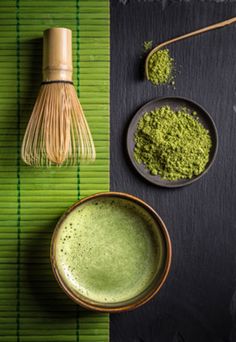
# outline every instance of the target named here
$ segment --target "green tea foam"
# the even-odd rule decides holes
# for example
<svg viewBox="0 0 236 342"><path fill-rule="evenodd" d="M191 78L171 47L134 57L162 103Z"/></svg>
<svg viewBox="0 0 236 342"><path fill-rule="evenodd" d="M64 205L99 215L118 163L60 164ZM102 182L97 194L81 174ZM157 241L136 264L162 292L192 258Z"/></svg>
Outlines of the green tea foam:
<svg viewBox="0 0 236 342"><path fill-rule="evenodd" d="M95 302L113 304L127 301L139 295L148 288L160 271L163 263L163 240L156 226L156 221L140 206L126 199L108 197L104 198L98 197L83 204L73 210L62 223L58 231L56 243L57 248L55 255L58 271L64 283L76 294Z"/></svg>

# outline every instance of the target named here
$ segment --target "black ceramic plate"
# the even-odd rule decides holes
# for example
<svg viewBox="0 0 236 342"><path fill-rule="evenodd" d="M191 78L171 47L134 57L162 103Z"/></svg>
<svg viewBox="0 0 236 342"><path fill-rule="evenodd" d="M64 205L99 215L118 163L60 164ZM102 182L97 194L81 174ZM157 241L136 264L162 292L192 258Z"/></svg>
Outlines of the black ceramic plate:
<svg viewBox="0 0 236 342"><path fill-rule="evenodd" d="M147 103L137 111L132 120L130 124L128 129L127 140L127 147L129 156L131 161L133 165L140 175L150 182L159 186L172 188L185 186L194 182L203 176L209 169L213 163L215 159L217 153L218 145L218 136L216 127L211 117L206 110L196 103L185 98L175 97L167 97L163 98L155 99ZM143 164L139 164L135 161L133 152L135 144L134 141L134 137L139 119L147 112L166 105L170 106L172 109L177 110L183 107L187 108L191 112L196 111L200 122L201 122L206 129L208 129L212 140L212 147L210 153L210 158L205 170L198 176L194 177L190 179L184 179L173 181L165 180L158 176L154 176L150 174L149 170L147 170Z"/></svg>

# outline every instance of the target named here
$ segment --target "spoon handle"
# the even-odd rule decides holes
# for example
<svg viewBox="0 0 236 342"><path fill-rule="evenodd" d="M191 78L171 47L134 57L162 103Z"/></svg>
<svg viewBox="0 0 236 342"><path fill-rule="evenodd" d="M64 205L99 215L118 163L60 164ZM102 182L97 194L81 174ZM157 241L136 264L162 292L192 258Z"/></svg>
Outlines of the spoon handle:
<svg viewBox="0 0 236 342"><path fill-rule="evenodd" d="M229 25L235 22L236 22L236 17L234 17L227 20L211 25L197 30L183 35L178 37L173 38L158 45L157 48L159 49L165 46L180 40L194 36L199 34L202 33L219 28Z"/></svg>

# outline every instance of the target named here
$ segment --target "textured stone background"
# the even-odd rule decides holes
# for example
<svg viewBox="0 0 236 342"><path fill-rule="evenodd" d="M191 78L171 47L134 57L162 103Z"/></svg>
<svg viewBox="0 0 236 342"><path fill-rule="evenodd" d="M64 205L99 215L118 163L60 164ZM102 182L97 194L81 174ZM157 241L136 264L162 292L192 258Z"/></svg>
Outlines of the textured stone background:
<svg viewBox="0 0 236 342"><path fill-rule="evenodd" d="M111 0L111 186L112 190L129 192L142 198L154 207L164 220L171 236L173 247L173 261L170 274L164 287L152 302L133 312L115 315L111 319L111 342L203 342L236 341L233 327L236 320L236 300L234 295L236 287L236 190L236 66L236 25L199 36L170 46L177 67L176 89L165 87L156 88L143 79L143 62L144 54L142 45L145 40L152 40L157 43L227 18L236 16L236 1L199 1ZM219 134L219 149L217 159L211 171L199 181L188 187L174 190L162 189L149 184L138 175L129 163L125 149L125 137L128 124L137 109L151 99L167 95L173 95L187 97L196 101L209 111L216 123Z"/></svg>

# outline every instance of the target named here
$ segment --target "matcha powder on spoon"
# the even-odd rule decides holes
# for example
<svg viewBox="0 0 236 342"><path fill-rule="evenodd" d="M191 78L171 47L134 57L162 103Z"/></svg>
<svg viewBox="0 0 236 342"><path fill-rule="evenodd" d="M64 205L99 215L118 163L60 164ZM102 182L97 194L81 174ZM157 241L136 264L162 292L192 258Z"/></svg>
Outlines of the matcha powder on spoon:
<svg viewBox="0 0 236 342"><path fill-rule="evenodd" d="M209 159L209 155L212 144L209 133L199 121L195 112L191 113L185 108L175 111L168 106L164 106L147 113L139 120L134 138L135 142L134 153L135 160L140 164L143 163L152 175L158 175L162 178L168 180L189 179L200 174L204 171Z"/></svg>
<svg viewBox="0 0 236 342"><path fill-rule="evenodd" d="M150 58L148 64L148 77L151 82L155 85L159 85L163 84L172 83L174 82L173 72L174 64L174 60L170 55L170 51L167 49L160 49L153 53Z"/></svg>

